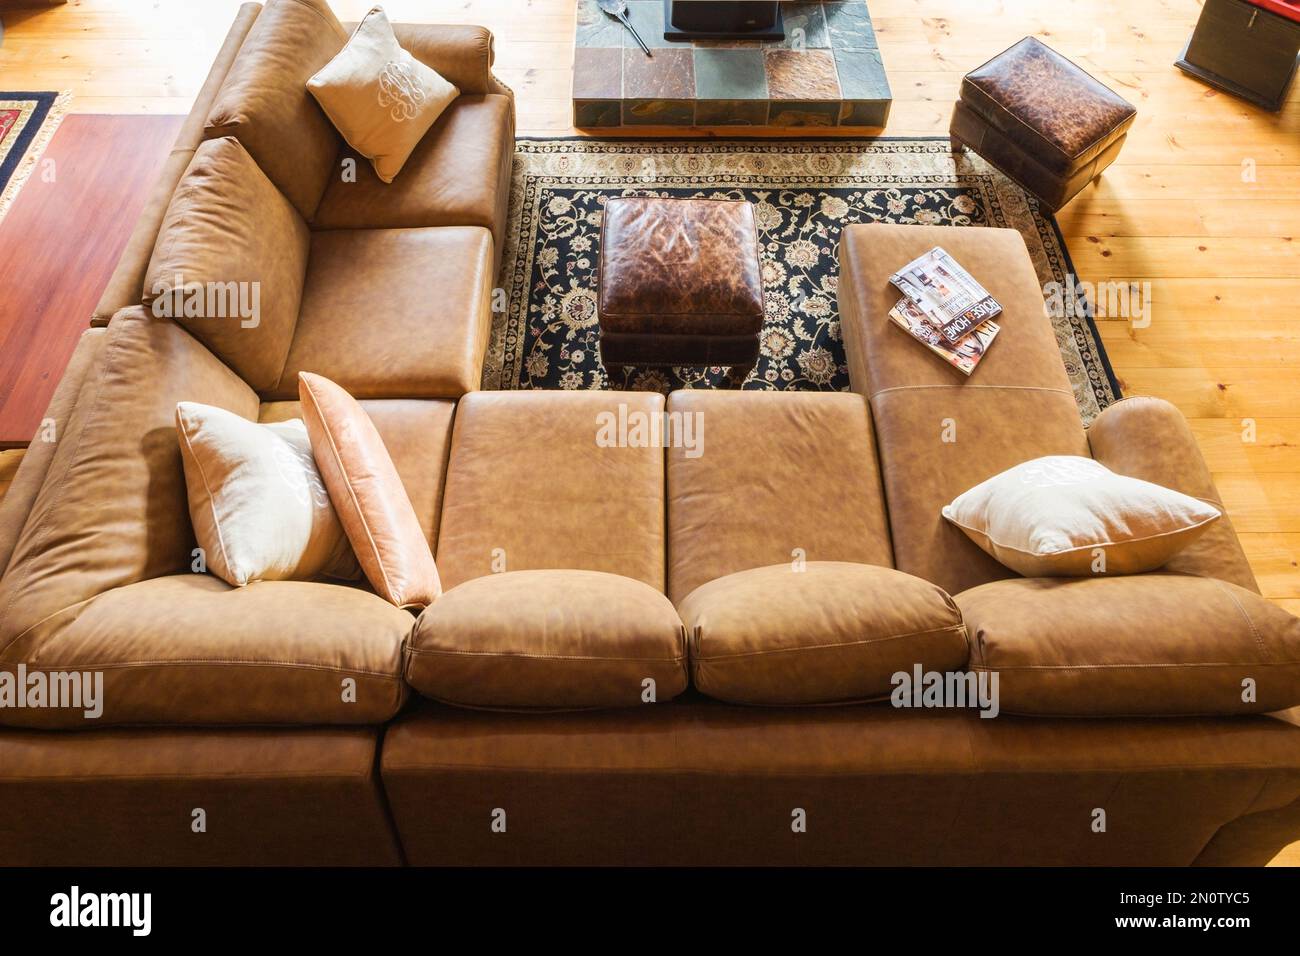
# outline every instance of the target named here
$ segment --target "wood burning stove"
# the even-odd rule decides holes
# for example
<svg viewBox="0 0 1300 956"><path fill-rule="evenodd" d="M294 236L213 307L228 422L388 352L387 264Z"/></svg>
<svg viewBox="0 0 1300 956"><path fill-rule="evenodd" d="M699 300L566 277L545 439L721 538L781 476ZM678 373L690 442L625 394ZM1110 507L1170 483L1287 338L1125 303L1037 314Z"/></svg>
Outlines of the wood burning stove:
<svg viewBox="0 0 1300 956"><path fill-rule="evenodd" d="M664 0L665 39L676 41L709 40L732 40L779 41L784 39L784 25L780 4L774 0Z"/></svg>

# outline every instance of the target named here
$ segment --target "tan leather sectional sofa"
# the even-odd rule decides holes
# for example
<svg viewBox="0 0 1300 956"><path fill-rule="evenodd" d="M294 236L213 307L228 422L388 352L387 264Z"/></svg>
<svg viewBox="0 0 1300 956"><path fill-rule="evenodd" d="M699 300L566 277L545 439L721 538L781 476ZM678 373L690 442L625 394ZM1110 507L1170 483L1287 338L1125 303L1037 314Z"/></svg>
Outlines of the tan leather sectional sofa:
<svg viewBox="0 0 1300 956"><path fill-rule="evenodd" d="M1222 641L1242 641L1254 579L1226 519L1160 573L1067 585L1017 578L939 518L939 506L991 473L1040 454L1078 454L1211 501L1218 497L1186 424L1168 404L1132 398L1082 426L1024 247L1015 232L970 229L942 233L943 244L1005 305L1002 336L969 383L954 376L883 321L888 272L941 237L921 227L854 226L842 245L841 309L853 394L475 392L489 320L487 292L501 248L513 138L513 98L491 78L491 37L471 27L398 26L401 42L464 90L392 186L334 180L347 150L294 94L345 35L320 44L320 7L306 0L244 6L110 289L49 408L60 440L34 444L0 509L0 667L102 672L104 713L93 721L74 709L0 709L0 859L12 864L798 864L1261 864L1300 833L1300 722L1295 712L1225 716L1106 716L1135 700L1133 686L1104 680L1079 648L1145 653L1168 679L1151 686L1142 713L1179 712L1179 691L1237 679L1211 664ZM194 544L172 414L178 400L215 404L260 422L298 416L288 374L301 368L324 374L357 393L382 434L436 556L445 594L418 618L357 585L273 581L236 589L193 569ZM1002 716L869 702L838 644L790 657L788 642L849 606L907 607L913 597L937 607L941 625L896 663L1006 671ZM195 269L233 234L258 251L277 300L258 326L241 332L146 309L152 259L189 249ZM703 448L599 447L599 415L702 415ZM205 192L235 197L221 223L184 214ZM686 626L705 606L737 623L727 639ZM1019 656L1049 666L1047 679L1011 681ZM772 569L806 560L796 591ZM937 440L944 420L957 421L957 442Z"/></svg>

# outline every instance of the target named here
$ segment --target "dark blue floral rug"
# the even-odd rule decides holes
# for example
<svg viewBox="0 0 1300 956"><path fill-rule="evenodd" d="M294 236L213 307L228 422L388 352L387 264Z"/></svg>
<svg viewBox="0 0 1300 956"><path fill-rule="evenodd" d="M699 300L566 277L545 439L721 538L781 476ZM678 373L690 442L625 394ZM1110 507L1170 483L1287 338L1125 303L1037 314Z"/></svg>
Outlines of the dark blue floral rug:
<svg viewBox="0 0 1300 956"><path fill-rule="evenodd" d="M56 128L66 108L66 98L54 92L0 92L0 218L4 215L32 170Z"/></svg>
<svg viewBox="0 0 1300 956"><path fill-rule="evenodd" d="M846 224L878 222L1014 227L1023 234L1043 283L1066 280L1074 272L1057 226L1022 189L969 153L954 159L946 139L890 139L810 141L623 141L567 139L518 141L502 280L509 306L496 318L483 383L484 388L627 388L667 392L673 388L722 386L727 373L719 368L628 369L612 382L599 359L596 280L603 205L613 195L746 199L755 205L767 309L758 363L743 385L747 389L847 390L849 385L836 301L839 239ZM1120 395L1091 319L1068 315L1056 321L1057 339L1085 421Z"/></svg>

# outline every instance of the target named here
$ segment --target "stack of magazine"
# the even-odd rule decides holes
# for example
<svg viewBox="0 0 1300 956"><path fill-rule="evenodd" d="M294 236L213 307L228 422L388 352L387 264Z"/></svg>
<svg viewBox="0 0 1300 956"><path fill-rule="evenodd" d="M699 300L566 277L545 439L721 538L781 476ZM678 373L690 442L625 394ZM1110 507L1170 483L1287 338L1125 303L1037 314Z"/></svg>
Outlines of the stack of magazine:
<svg viewBox="0 0 1300 956"><path fill-rule="evenodd" d="M890 277L890 282L903 293L903 298L890 310L889 319L965 375L970 375L1001 329L992 319L1001 313L1001 307L985 289L942 248L936 247L913 261Z"/></svg>

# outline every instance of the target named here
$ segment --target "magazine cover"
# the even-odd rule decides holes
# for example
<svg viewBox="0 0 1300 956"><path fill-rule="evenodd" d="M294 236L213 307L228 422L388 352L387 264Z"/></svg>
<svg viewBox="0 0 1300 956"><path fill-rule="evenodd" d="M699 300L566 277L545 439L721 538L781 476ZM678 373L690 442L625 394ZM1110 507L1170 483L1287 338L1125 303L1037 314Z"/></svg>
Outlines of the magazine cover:
<svg viewBox="0 0 1300 956"><path fill-rule="evenodd" d="M1000 314L1002 308L983 287L941 247L936 247L892 275L890 281L919 308L924 318L940 330L948 343L955 344L983 322Z"/></svg>
<svg viewBox="0 0 1300 956"><path fill-rule="evenodd" d="M923 312L907 298L903 298L889 312L890 321L911 335L955 368L969 377L1000 330L1000 326L990 318L981 323L955 345L949 344L937 329L926 318Z"/></svg>

